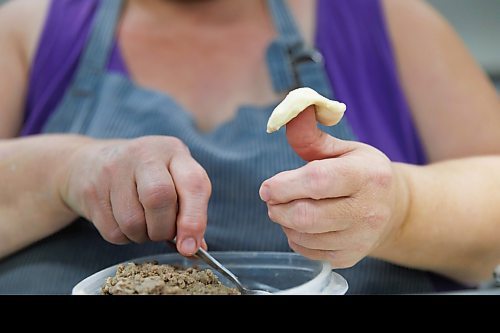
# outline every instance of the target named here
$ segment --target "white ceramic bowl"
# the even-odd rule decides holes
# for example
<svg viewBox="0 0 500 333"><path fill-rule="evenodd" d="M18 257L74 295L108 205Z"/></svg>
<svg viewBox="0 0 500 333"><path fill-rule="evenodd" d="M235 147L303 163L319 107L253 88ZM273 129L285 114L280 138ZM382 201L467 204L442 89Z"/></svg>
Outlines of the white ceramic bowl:
<svg viewBox="0 0 500 333"><path fill-rule="evenodd" d="M332 271L331 267L327 262L313 261L294 253L270 252L211 252L211 254L236 275L242 283L250 288L263 289L279 295L299 294L314 295L344 295L348 288L347 281L340 275ZM95 295L100 294L100 289L105 282L106 278L115 275L118 264L98 272L84 279L73 288L72 293L76 295ZM206 264L196 259L188 259L176 253L172 253L132 259L126 262L141 263L154 260L162 264L173 264L187 267L196 265L202 268L209 268ZM226 285L231 286L230 282L216 272L220 280Z"/></svg>

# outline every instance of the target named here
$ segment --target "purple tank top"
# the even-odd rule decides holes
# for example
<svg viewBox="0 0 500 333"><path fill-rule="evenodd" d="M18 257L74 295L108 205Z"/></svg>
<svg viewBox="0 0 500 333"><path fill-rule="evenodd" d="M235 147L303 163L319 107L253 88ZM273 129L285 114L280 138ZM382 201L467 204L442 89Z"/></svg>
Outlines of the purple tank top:
<svg viewBox="0 0 500 333"><path fill-rule="evenodd" d="M385 24L383 11L379 0L318 0L316 46L324 56L328 75L335 93L335 98L347 104L348 110L346 117L359 140L379 148L393 161L417 164L424 164L426 160L412 117L399 80L391 44ZM30 135L40 133L45 123L60 101L69 85L76 68L90 30L99 0L52 0L48 14L31 69L22 135ZM115 39L112 53L108 65L108 70L120 73L128 77L128 72Z"/></svg>

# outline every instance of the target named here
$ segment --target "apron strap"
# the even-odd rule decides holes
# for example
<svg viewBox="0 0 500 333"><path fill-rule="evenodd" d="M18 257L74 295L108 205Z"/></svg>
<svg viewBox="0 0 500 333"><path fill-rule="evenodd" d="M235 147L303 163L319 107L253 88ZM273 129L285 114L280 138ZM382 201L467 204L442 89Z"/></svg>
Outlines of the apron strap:
<svg viewBox="0 0 500 333"><path fill-rule="evenodd" d="M279 35L279 38L285 42L292 52L299 51L303 46L303 41L300 33L294 20L293 16L289 10L288 6L281 0L268 0L268 7L271 13L275 27Z"/></svg>
<svg viewBox="0 0 500 333"><path fill-rule="evenodd" d="M122 0L101 0L95 16L90 35L86 46L83 51L75 77L72 94L76 97L84 97L93 94L98 85L100 76L106 69L112 49L115 32L115 28L120 18L123 2Z"/></svg>
<svg viewBox="0 0 500 333"><path fill-rule="evenodd" d="M68 132L84 134L94 114L97 94L103 73L105 73L110 54L112 50L115 32L115 28L120 17L123 1L121 0L100 0L93 21L89 37L82 53L73 79L61 103L53 114L44 125L43 132L48 133Z"/></svg>
<svg viewBox="0 0 500 333"><path fill-rule="evenodd" d="M279 35L277 39L271 43L267 51L267 61L271 74L273 86L276 92L281 93L289 91L299 87L310 87L327 97L333 98L332 88L326 76L325 72L323 59L320 53L314 48L307 47L298 29L294 19L288 7L283 0L268 0L268 4L273 20L276 29Z"/></svg>
<svg viewBox="0 0 500 333"><path fill-rule="evenodd" d="M335 97L333 89L327 76L323 57L317 50L306 45L299 31L292 15L284 0L268 0L268 5L279 37L268 47L266 55L274 90L279 93L285 93L300 87L308 87L313 89L325 97L332 99ZM339 138L352 140L356 140L356 137L345 116L340 123L327 131Z"/></svg>

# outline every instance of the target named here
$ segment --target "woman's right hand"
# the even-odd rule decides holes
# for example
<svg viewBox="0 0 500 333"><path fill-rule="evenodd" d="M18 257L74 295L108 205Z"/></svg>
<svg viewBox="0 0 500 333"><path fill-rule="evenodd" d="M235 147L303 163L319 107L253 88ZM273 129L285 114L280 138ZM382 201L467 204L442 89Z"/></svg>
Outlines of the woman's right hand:
<svg viewBox="0 0 500 333"><path fill-rule="evenodd" d="M75 212L93 222L105 240L115 244L124 244L129 242L164 241L177 237L177 246L180 253L187 256L193 255L200 246L206 247L203 238L207 222L207 208L211 190L211 184L206 172L191 156L188 148L178 138L159 136L151 136L128 140L96 140L90 139L69 157L67 172L62 183L61 194L63 201Z"/></svg>

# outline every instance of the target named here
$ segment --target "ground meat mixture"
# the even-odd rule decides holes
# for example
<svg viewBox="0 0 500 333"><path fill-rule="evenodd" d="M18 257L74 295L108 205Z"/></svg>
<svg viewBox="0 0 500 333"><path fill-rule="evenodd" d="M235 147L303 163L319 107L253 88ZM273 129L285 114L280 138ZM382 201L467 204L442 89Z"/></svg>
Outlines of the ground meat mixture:
<svg viewBox="0 0 500 333"><path fill-rule="evenodd" d="M101 290L102 294L107 295L130 295L134 294L149 295L169 295L173 294L192 295L239 295L240 293L237 289L224 286L210 269L201 270L196 267L184 268L169 265L159 264L154 262L139 264L131 263L119 265L115 276L107 278L105 283Z"/></svg>

